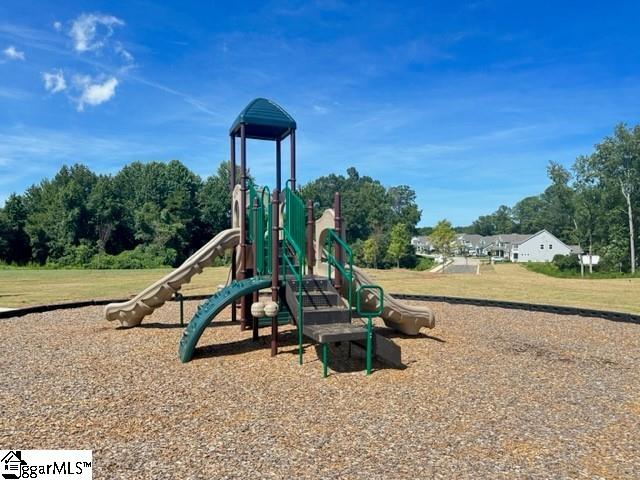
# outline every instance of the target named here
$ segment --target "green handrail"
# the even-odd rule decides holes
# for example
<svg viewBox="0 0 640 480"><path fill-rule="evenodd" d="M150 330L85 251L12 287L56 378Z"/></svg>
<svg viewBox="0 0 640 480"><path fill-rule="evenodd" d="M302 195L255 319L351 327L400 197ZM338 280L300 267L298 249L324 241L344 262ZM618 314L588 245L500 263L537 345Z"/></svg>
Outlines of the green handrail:
<svg viewBox="0 0 640 480"><path fill-rule="evenodd" d="M304 326L303 309L303 300L302 295L303 291L302 278L302 274L304 262L304 257L301 252L300 248L293 239L285 227L283 238L283 246L282 251L284 280L286 284L287 278L287 269L289 269L296 280L297 286L297 317L298 343L298 350L299 364L302 365L303 361L303 330ZM298 260L298 269L295 264L289 257L289 248L293 251Z"/></svg>
<svg viewBox="0 0 640 480"><path fill-rule="evenodd" d="M383 288L377 285L365 284L358 287L356 291L357 304L356 308L359 316L367 318L366 356L366 373L367 375L371 374L372 368L373 332L373 326L372 321L373 317L380 316L384 309L384 293ZM366 312L362 310L361 305L362 292L366 290L377 290L379 293L379 299L378 304L375 310Z"/></svg>
<svg viewBox="0 0 640 480"><path fill-rule="evenodd" d="M331 266L340 271L340 272L348 283L348 296L347 298L350 321L353 308L352 304L353 294L352 290L353 286L353 251L340 236L336 233L334 229L330 229L325 241L325 246L324 251L328 266L327 269L329 279L331 279ZM348 271L344 263L340 262L333 254L333 246L336 242L344 251L347 255L348 261Z"/></svg>

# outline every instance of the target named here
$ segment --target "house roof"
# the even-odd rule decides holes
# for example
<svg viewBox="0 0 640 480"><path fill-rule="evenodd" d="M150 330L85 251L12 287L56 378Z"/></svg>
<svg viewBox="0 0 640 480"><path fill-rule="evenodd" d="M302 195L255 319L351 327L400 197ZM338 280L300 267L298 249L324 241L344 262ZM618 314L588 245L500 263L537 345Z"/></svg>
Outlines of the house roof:
<svg viewBox="0 0 640 480"><path fill-rule="evenodd" d="M568 245L569 248L572 254L578 254L578 255L583 253L583 250L581 246L579 245Z"/></svg>
<svg viewBox="0 0 640 480"><path fill-rule="evenodd" d="M477 234L461 234L457 236L459 242L464 242L470 244L474 248L478 248L484 245L484 236Z"/></svg>
<svg viewBox="0 0 640 480"><path fill-rule="evenodd" d="M534 234L506 234L498 236L500 241L506 243L515 244L519 244L523 243L529 239L541 232Z"/></svg>
<svg viewBox="0 0 640 480"><path fill-rule="evenodd" d="M256 98L249 103L240 113L234 121L230 129L230 135L239 137L242 123L245 125L245 134L247 138L270 140L281 140L287 136L296 129L296 121L284 109L271 100L264 98Z"/></svg>
<svg viewBox="0 0 640 480"><path fill-rule="evenodd" d="M470 243L475 247L489 248L490 247L495 246L499 243L507 244L510 246L523 244L525 242L545 232L553 237L560 243L567 246L571 251L573 253L581 253L582 249L578 246L574 245L573 246L567 245L545 229L544 229L532 234L502 234L487 236L483 236L476 234L461 234L457 236L458 241L465 241Z"/></svg>
<svg viewBox="0 0 640 480"><path fill-rule="evenodd" d="M412 237L411 241L415 243L419 243L427 245L431 244L431 240L430 237L426 236L416 236Z"/></svg>
<svg viewBox="0 0 640 480"><path fill-rule="evenodd" d="M527 240L532 239L539 235L543 233L546 233L552 237L559 243L565 246L571 250L571 246L568 245L554 235L546 229L543 229L530 236ZM524 241L523 241L519 243L524 243Z"/></svg>

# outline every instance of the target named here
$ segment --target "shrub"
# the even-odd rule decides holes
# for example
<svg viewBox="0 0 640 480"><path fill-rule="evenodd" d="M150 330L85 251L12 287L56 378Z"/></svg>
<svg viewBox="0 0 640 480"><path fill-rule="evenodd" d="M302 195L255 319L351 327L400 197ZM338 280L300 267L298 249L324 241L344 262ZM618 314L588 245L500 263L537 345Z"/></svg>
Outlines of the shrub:
<svg viewBox="0 0 640 480"><path fill-rule="evenodd" d="M421 257L418 261L415 267L415 270L422 271L430 270L434 267L435 263L433 259L429 258Z"/></svg>
<svg viewBox="0 0 640 480"><path fill-rule="evenodd" d="M161 248L153 245L147 246L138 245L135 249L124 251L117 255L111 255L103 253L94 255L86 266L87 268L100 269L134 269L157 268L173 265L177 257L177 252L171 248Z"/></svg>
<svg viewBox="0 0 640 480"><path fill-rule="evenodd" d="M82 244L75 246L68 246L65 250L64 255L57 259L48 261L47 264L49 264L55 268L81 268L89 264L96 252L96 248L86 244Z"/></svg>
<svg viewBox="0 0 640 480"><path fill-rule="evenodd" d="M555 255L552 262L560 271L580 271L580 263L578 255L573 254L571 255Z"/></svg>

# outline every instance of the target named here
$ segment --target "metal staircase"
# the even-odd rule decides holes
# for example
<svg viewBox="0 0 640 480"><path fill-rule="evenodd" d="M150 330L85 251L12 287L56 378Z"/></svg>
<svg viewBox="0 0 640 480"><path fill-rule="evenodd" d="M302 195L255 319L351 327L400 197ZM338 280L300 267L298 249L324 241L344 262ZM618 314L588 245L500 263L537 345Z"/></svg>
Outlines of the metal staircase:
<svg viewBox="0 0 640 480"><path fill-rule="evenodd" d="M285 291L285 296L292 313L292 320L298 325L298 310L303 314L302 334L307 338L322 345L323 367L324 375L327 375L327 348L328 344L340 342L349 342L356 353L361 353L363 357L367 357L367 342L370 334L370 355L394 367L402 367L400 347L387 338L370 328L368 322L357 324L352 322L352 318L362 316L358 308L354 311L348 306L327 277L309 276L303 276L301 285L296 279L287 280ZM302 305L299 309L299 286L302 293ZM369 359L367 369L371 368ZM361 295L359 290L356 295Z"/></svg>
<svg viewBox="0 0 640 480"><path fill-rule="evenodd" d="M318 343L330 343L355 340L363 340L366 336L366 330L363 326L359 326L351 323L351 313L349 307L345 305L337 291L328 279L314 276L304 276L302 280L302 306L301 310L304 316L302 331L303 335ZM287 303L292 307L293 317L297 324L299 310L298 291L299 285L296 279L287 280L286 289L286 295Z"/></svg>

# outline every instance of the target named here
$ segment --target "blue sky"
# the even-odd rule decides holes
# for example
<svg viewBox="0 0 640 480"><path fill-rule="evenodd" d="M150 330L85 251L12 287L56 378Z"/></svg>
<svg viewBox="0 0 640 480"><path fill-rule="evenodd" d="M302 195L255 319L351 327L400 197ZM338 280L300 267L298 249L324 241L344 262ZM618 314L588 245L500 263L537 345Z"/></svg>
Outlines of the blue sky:
<svg viewBox="0 0 640 480"><path fill-rule="evenodd" d="M113 173L132 160L180 160L203 177L212 173L228 154L228 128L237 114L254 96L272 98L292 114L298 123L298 178L303 181L353 166L388 185L407 184L416 190L425 226L445 217L459 225L546 188L545 166L551 159L569 166L577 155L585 154L620 121L637 124L640 110L640 33L635 24L640 12L639 2L516 2L487 0L451 2L344 2L337 0L306 2L236 2L231 10L229 2L163 1L64 1L48 2L4 0L0 5L0 201L55 173L61 165L82 162L101 173ZM273 145L250 142L248 164L261 183L272 183Z"/></svg>

